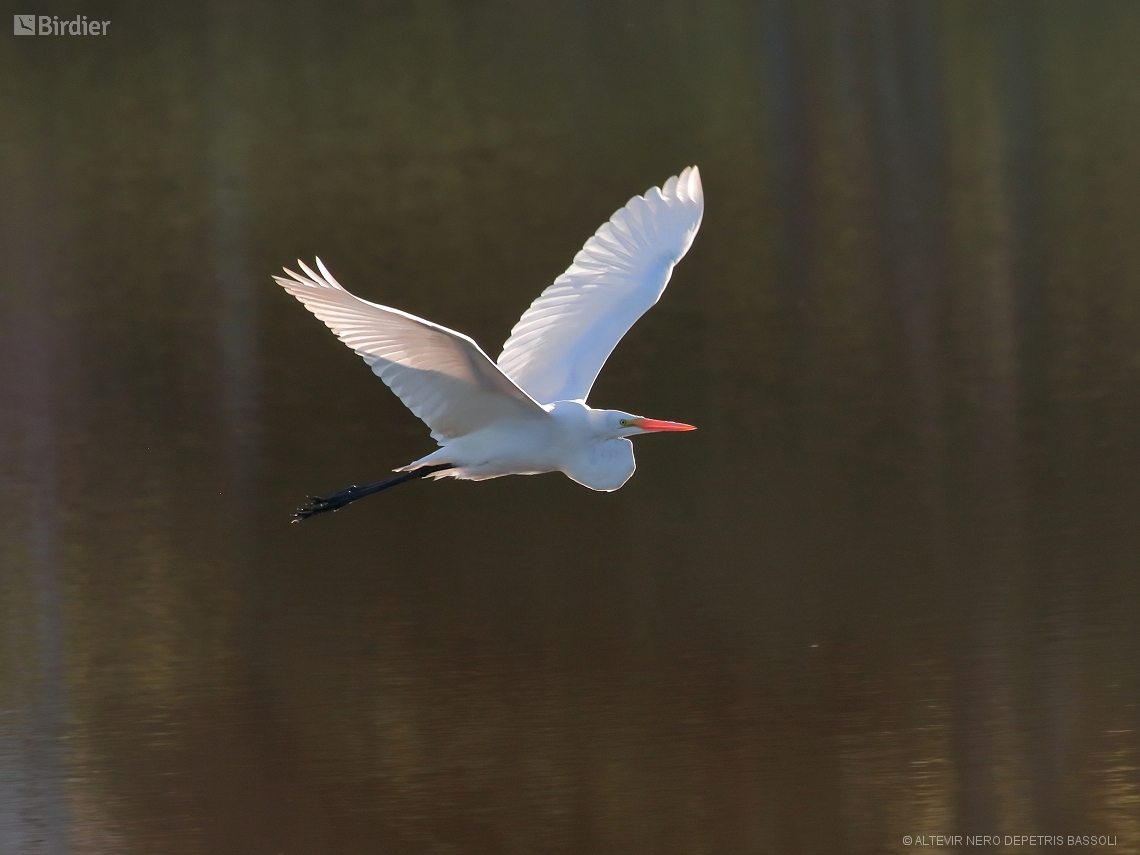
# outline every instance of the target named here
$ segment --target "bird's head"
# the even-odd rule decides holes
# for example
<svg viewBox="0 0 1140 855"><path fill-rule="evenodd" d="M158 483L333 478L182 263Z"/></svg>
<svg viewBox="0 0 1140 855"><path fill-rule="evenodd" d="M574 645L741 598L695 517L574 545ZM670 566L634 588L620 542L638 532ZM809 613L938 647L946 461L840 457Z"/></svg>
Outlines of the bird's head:
<svg viewBox="0 0 1140 855"><path fill-rule="evenodd" d="M671 432L696 430L694 426L683 423L650 419L619 411L605 411L605 419L606 433L614 438L621 438L656 432Z"/></svg>

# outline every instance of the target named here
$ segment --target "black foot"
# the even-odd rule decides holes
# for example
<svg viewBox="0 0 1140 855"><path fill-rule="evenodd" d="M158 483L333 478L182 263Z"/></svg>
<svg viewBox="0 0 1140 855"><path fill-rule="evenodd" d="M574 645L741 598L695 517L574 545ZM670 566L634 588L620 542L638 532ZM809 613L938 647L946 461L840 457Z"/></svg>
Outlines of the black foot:
<svg viewBox="0 0 1140 855"><path fill-rule="evenodd" d="M354 485L339 491L328 497L310 497L307 503L293 514L292 522L296 523L320 513L336 510L361 498L408 481L418 479L435 472L452 468L453 464L447 463L423 467L402 473L394 477L371 485L359 486Z"/></svg>
<svg viewBox="0 0 1140 855"><path fill-rule="evenodd" d="M296 523L320 513L328 511L335 511L345 503L335 503L332 496L328 498L314 497L309 497L307 503L293 513L292 523Z"/></svg>

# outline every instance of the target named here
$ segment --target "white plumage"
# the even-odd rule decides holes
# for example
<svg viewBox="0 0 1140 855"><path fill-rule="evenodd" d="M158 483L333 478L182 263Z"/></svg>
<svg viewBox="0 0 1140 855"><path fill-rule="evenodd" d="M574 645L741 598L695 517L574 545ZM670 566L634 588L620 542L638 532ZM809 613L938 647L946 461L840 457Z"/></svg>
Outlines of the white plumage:
<svg viewBox="0 0 1140 855"><path fill-rule="evenodd" d="M703 192L697 167L690 167L658 188L652 188L643 196L636 196L600 227L576 256L572 265L529 306L513 329L497 361L503 372L541 404L561 400L586 400L593 383L614 348L636 321L659 300L670 278L674 265L686 254L698 230L703 214Z"/></svg>
<svg viewBox="0 0 1140 855"><path fill-rule="evenodd" d="M634 473L633 447L626 437L647 432L693 429L688 425L650 420L619 411L590 409L585 403L595 379L615 346L641 315L660 299L675 265L690 248L703 216L703 193L697 168L691 167L641 196L634 197L589 239L570 267L532 303L512 330L496 365L470 337L406 313L357 298L341 287L318 258L316 272L300 262L302 272L274 278L360 356L430 430L440 449L400 470L413 477L430 467L432 477L482 478L559 471L595 490L616 490ZM299 516L334 509L362 495L388 485L389 481L366 488L348 488L342 501L318 500Z"/></svg>
<svg viewBox="0 0 1140 855"><path fill-rule="evenodd" d="M346 344L359 354L414 414L429 426L432 437L442 444L501 420L515 418L546 418L546 411L509 379L470 337L401 311L365 301L343 290L318 258L319 274L300 262L304 275L287 271L294 279L274 278L331 329Z"/></svg>

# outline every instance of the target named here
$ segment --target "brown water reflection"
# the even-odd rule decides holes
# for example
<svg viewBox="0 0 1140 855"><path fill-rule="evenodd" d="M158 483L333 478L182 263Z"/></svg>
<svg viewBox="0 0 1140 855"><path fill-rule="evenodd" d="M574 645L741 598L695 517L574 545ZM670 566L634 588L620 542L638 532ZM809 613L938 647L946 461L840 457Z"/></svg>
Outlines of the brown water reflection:
<svg viewBox="0 0 1140 855"><path fill-rule="evenodd" d="M0 252L0 562L0 853L688 852L903 852L903 835L1112 834L1119 853L1140 851L1138 544L1140 365L1140 7L1129 3L765 3L392 4L323 9L309 4L120 8L105 39L14 39L1 55ZM380 474L429 450L427 434L360 362L268 279L284 262L318 253L352 290L465 330L494 352L517 316L615 206L692 162L701 165L709 205L703 229L667 296L615 352L594 393L595 402L699 424L698 433L641 442L638 475L618 494L593 494L559 477L415 485L298 527L287 520L301 497Z"/></svg>

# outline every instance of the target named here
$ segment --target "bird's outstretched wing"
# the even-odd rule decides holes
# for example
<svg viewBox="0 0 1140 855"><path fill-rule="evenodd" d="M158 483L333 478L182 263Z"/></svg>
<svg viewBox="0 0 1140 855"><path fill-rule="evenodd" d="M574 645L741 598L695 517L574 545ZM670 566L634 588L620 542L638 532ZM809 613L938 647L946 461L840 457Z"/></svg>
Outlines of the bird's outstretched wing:
<svg viewBox="0 0 1140 855"><path fill-rule="evenodd" d="M358 353L414 414L427 424L434 438L441 440L465 435L502 418L547 418L546 411L502 373L471 338L415 316L357 298L341 287L318 258L319 275L300 261L304 275L285 269L291 278L273 277L287 291L296 297L346 344Z"/></svg>
<svg viewBox="0 0 1140 855"><path fill-rule="evenodd" d="M585 400L600 370L618 342L634 324L662 296L674 266L689 249L701 222L704 206L703 191L697 167L691 167L641 196L634 197L592 236L576 256L572 265L532 303L513 329L497 361L503 372L540 404L561 400Z"/></svg>

